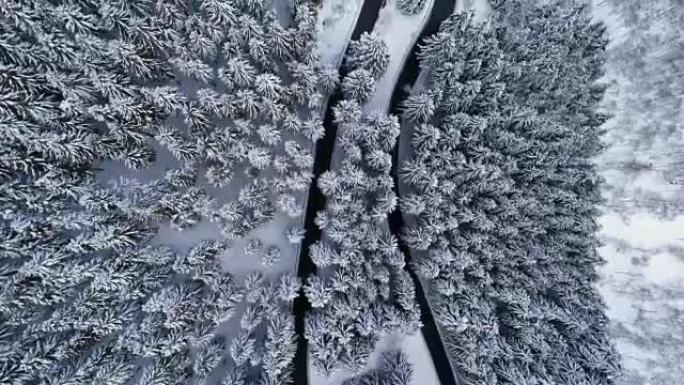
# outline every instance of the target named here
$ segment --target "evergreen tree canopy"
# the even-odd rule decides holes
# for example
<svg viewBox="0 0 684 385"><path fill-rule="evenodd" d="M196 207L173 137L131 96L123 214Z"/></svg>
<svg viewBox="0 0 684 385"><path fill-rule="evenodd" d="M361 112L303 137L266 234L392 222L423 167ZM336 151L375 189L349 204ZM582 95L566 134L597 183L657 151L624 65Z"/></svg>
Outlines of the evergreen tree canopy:
<svg viewBox="0 0 684 385"><path fill-rule="evenodd" d="M229 247L226 241L205 241L181 253L151 242L159 226L166 224L184 230L204 220L218 221L228 239L243 235L274 215L273 196L305 189L311 178L311 155L295 145L297 130L283 139L279 127L284 120L314 119L320 111L307 111L305 96L318 92L320 71L313 53L315 18L313 5L303 0L293 3L294 18L288 27L279 25L271 2L246 0L132 1L79 0L73 1L6 0L0 9L0 235L0 384L68 383L73 384L199 384L227 369L223 359L233 356L225 381L288 382L294 351L294 328L288 307L298 283L285 280L278 298L275 288L261 290L252 305L260 308L243 317L246 330L257 332L264 346L250 344L251 334L239 335L241 351L224 338L224 326L243 297L242 286L223 270L218 258ZM150 167L162 147L177 160L160 180L144 181L124 177L110 187L99 184L94 176L99 169L117 161L134 170ZM238 170L260 170L275 164L275 153L279 153L280 170L244 186L237 199L220 207L199 184L199 170L213 186L226 186ZM277 261L279 251L269 248L266 252L269 263ZM268 316L249 318L264 311ZM252 345L258 354L248 354Z"/></svg>
<svg viewBox="0 0 684 385"><path fill-rule="evenodd" d="M593 284L597 278L597 205L600 201L599 179L590 159L599 147L599 122L577 118L594 114L599 94L583 99L598 74L605 41L583 11L574 10L569 21L560 22L561 11L546 5L530 14L517 15L539 31L553 29L568 34L548 43L548 56L541 47L534 55L523 55L522 43L534 50L548 34L524 35L516 45L509 42L519 36L515 31L492 33L472 23L469 14L451 16L421 49L421 66L429 75L429 82L424 92L405 101L406 117L413 122L412 155L401 167L401 178L406 188L401 200L403 211L413 219L404 239L421 256L417 268L430 283L431 303L442 329L453 365L466 384L510 384L533 383L575 384L613 384L619 370L618 357L608 338L604 305ZM557 61L562 52L578 55L562 64Z"/></svg>
<svg viewBox="0 0 684 385"><path fill-rule="evenodd" d="M396 4L398 9L405 15L413 15L417 14L422 11L425 5L426 1L424 0L396 0Z"/></svg>
<svg viewBox="0 0 684 385"><path fill-rule="evenodd" d="M347 68L351 71L362 69L368 70L377 80L386 70L390 60L387 44L377 34L364 32L359 39L351 42L349 46L345 61Z"/></svg>
<svg viewBox="0 0 684 385"><path fill-rule="evenodd" d="M391 175L392 167L391 152L399 135L400 125L396 117L378 113L363 115L360 103L374 95L374 78L369 68L377 64L372 60L347 60L359 66L343 79L341 88L346 98L333 107L333 123L337 126L336 151L340 151L339 163L319 177L317 183L326 200L325 209L316 213L315 223L322 231L322 239L314 243L309 250L310 257L317 269L317 274L309 277L304 286L304 292L312 308L306 319L305 335L308 341L314 367L326 376L341 368L357 373L363 369L381 336L393 333L415 333L420 326L420 312L416 302L413 282L405 269L404 257L399 250L396 238L390 233L386 222L388 214L396 208L397 200ZM358 45L350 48L349 59L362 48ZM411 377L408 368L398 378ZM377 76L382 76L383 68Z"/></svg>

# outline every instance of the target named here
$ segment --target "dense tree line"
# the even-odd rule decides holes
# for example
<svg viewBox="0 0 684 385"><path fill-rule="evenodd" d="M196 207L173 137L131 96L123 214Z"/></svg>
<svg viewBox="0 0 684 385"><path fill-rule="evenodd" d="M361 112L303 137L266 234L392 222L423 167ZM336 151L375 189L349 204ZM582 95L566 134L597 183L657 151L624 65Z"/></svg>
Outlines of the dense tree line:
<svg viewBox="0 0 684 385"><path fill-rule="evenodd" d="M413 125L412 156L403 163L400 176L405 186L400 205L412 224L404 238L421 256L416 266L425 279L430 279L431 305L441 326L454 368L466 384L612 384L619 370L618 358L607 336L604 303L593 286L597 278L597 205L600 201L599 178L590 160L600 148L599 133L605 117L595 111L603 89L594 85L600 74L606 43L601 25L592 24L585 8L564 8L561 4L535 5L517 1L495 2L494 29L472 24L470 14L454 15L442 24L440 32L427 40L420 52L420 65L430 76L424 91L405 101L405 116Z"/></svg>
<svg viewBox="0 0 684 385"><path fill-rule="evenodd" d="M326 208L316 214L315 224L322 230L323 238L312 245L310 255L317 269L317 274L310 277L303 288L313 309L306 319L306 333L314 366L326 376L341 367L355 374L365 367L377 341L385 334L396 332L415 332L420 324L413 284L405 268L404 257L398 249L396 239L388 230L386 223L387 214L396 208L397 201L391 171L392 162L390 153L399 134L398 118L378 113L364 116L360 104L372 96L375 80L383 74L389 60L387 48L377 36L367 34L351 44L345 63L349 72L340 84L345 98L334 107L334 121L338 134L336 151L341 151L340 161L318 178L318 185L326 199ZM363 74L364 80L356 82L357 74Z"/></svg>
<svg viewBox="0 0 684 385"><path fill-rule="evenodd" d="M306 1L293 2L294 14L291 26L285 27L278 21L270 1L210 2L200 4L200 12L184 22L191 30L179 44L171 62L174 78L177 82L178 104L170 107L170 116L155 131L155 137L181 164L201 170L207 182L214 187L235 186L231 182L246 177L248 181L241 189L238 199L216 210L225 237L237 239L270 220L279 211L295 218L303 213L303 204L297 194L306 191L311 181L313 160L309 144L322 138L324 130L320 117L322 101L330 90L329 82L337 79L334 70L320 68L313 50L315 42L315 8ZM216 23L220 24L226 33L216 34ZM240 2L245 9L234 9Z"/></svg>
<svg viewBox="0 0 684 385"><path fill-rule="evenodd" d="M281 25L270 0L5 0L0 9L0 253L0 384L200 384L219 381L224 385L289 383L295 348L294 323L287 313L301 286L312 306L305 329L315 367L327 374L341 367L359 374L383 333L414 333L420 325L419 312L405 260L385 222L399 201L393 187L391 152L401 131L398 117L361 113L390 61L386 47L378 35L366 34L351 44L342 81L334 68L321 68L314 52L316 11L307 0L291 0L292 20ZM619 368L614 350L607 340L603 304L592 286L595 281L598 178L590 159L600 150L599 127L606 117L595 110L604 88L595 85L605 55L603 28L590 22L586 9L514 0L494 3L493 31L471 25L468 15L452 16L421 50L421 67L431 75L426 91L407 99L405 116L414 127L413 157L402 166L402 179L411 192L401 199L402 209L416 221L404 239L423 256L414 268L431 281L431 298L455 366L468 384L610 384ZM242 284L223 271L218 257L235 241L282 212L295 218L304 211L297 197L311 183L313 158L307 146L323 137L322 102L339 88L345 98L334 108L334 123L339 131L340 163L317 180L328 204L315 218L325 237L310 249L318 273L303 283L288 275L271 282L254 273ZM161 223L182 231L206 220L218 223L226 239L202 242L181 253L150 242ZM94 174L104 162L120 162L133 170L152 166L161 147L178 163L159 180L143 181L123 177L108 187L97 184ZM412 371L401 353L387 353L377 371L360 375L349 383L407 384ZM277 262L281 250L250 239L244 252L261 256L266 267ZM201 185L222 188L247 179L235 200L220 204ZM397 1L403 13L417 13L425 3L421 1ZM301 228L287 231L292 243L302 239Z"/></svg>
<svg viewBox="0 0 684 385"><path fill-rule="evenodd" d="M244 284L247 307L240 318L239 331L228 348L233 363L223 378L221 385L242 385L246 383L275 384L288 384L292 382L292 365L296 350L296 336L293 319L290 314L291 303L298 295L301 284L295 276L284 275L274 282L268 282L261 273L255 272L247 277Z"/></svg>
<svg viewBox="0 0 684 385"><path fill-rule="evenodd" d="M281 210L298 216L300 209L292 194L309 186L312 157L301 143L321 137L323 128L317 116L328 72L318 68L313 52L315 9L307 1L292 1L293 17L289 26L279 24L270 1L236 0L151 1L147 0L19 1L7 0L0 9L0 213L0 384L81 383L199 384L218 375L217 368L231 368L223 383L236 385L246 379L275 384L288 382L292 351L293 328L287 307L299 285L287 277L276 285L252 283L245 296L250 308L239 343L224 340L225 326L243 299L244 286L222 270L218 257L230 246L228 241L204 241L183 253L149 243L159 225L168 222L181 230L204 220L219 221L227 240L242 236ZM110 188L95 183L96 168L105 161L118 161L135 170L152 165L159 145L169 150L181 166L168 170L162 180L145 181L123 178ZM214 186L225 186L238 171L255 178L240 191L239 198L220 207L198 182L202 177ZM256 347L245 364L245 345ZM270 259L277 258L277 251L267 250Z"/></svg>

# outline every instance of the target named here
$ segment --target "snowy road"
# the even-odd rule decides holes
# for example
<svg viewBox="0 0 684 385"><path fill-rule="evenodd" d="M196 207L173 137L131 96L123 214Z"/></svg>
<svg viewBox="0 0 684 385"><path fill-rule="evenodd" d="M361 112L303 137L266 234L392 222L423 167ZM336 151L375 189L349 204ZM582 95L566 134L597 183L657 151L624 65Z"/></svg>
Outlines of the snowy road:
<svg viewBox="0 0 684 385"><path fill-rule="evenodd" d="M442 385L456 385L457 383L454 371L449 359L421 282L414 270L410 251L408 247L401 239L405 226L401 210L399 206L388 217L391 232L399 239L399 248L405 255L409 273L416 288L416 298L421 310L421 321L423 325L421 331L427 344L440 381ZM454 12L456 5L455 0L436 0L433 7L428 21L421 32L418 43L414 45L406 61L392 94L391 105L391 113L401 117L401 102L408 96L406 89L415 83L419 75L418 48L423 39L436 33L441 23ZM400 197L398 174L398 154L400 138L395 146L392 155L392 171L397 196ZM399 135L406 135L408 132L403 132Z"/></svg>
<svg viewBox="0 0 684 385"><path fill-rule="evenodd" d="M309 251L312 244L321 238L322 232L314 223L316 213L325 208L325 197L317 186L318 177L330 168L336 135L336 126L333 122L333 107L343 98L340 88L332 95L326 107L324 122L326 132L324 137L316 143L314 166L314 175L309 192L304 227L306 233L302 242L298 262L297 275L305 283L307 277L315 273L316 268L310 257ZM294 379L296 384L308 384L309 379L308 372L308 355L307 342L304 336L305 326L305 318L311 306L302 289L300 294L294 302L293 310L295 317L295 329L298 336L298 343L295 361ZM381 0L365 0L350 40L357 40L363 32L371 32L378 17L382 2ZM343 68L340 72L340 78L344 78L346 74Z"/></svg>
<svg viewBox="0 0 684 385"><path fill-rule="evenodd" d="M325 208L325 198L317 186L317 178L324 172L330 169L336 134L336 128L334 124L332 107L343 98L339 89L330 99L326 109L324 123L327 135L316 144L314 171L314 179L311 185L307 206L305 225L306 234L301 247L298 266L298 275L303 281L310 275L315 273L316 268L309 256L310 246L321 238L322 232L314 223L316 213ZM454 12L457 0L436 0L430 14L428 22L424 26L417 41L413 46L403 66L397 81L393 88L390 106L392 114L401 115L400 102L407 97L406 89L414 84L420 73L417 56L419 43L425 38L437 32L441 23ZM448 357L421 283L414 270L408 269L416 288L416 295L421 311L421 320L424 326L421 331L427 344L440 381L441 385L454 385L458 383ZM310 304L303 294L295 301L294 310L296 321L296 328L299 338L297 353L295 360L295 381L299 384L305 384L309 381L307 361L307 343L304 337L304 322L306 314L310 308ZM369 32L373 30L383 3L381 0L365 0L350 40L358 39L363 32ZM404 226L401 212L398 208L388 217L391 231L399 238ZM393 152L393 173L397 187L397 177L398 145ZM408 266L412 266L410 253L406 245L400 242L400 247L406 256ZM344 69L341 69L341 79L345 76Z"/></svg>

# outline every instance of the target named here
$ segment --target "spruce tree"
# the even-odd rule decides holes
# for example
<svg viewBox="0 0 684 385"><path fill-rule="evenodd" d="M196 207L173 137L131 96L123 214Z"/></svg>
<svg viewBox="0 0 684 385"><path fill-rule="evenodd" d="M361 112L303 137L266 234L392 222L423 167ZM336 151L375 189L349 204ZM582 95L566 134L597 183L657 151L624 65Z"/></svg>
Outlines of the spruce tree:
<svg viewBox="0 0 684 385"><path fill-rule="evenodd" d="M425 5L425 0L396 0L396 5L403 15L414 15L422 11Z"/></svg>
<svg viewBox="0 0 684 385"><path fill-rule="evenodd" d="M387 44L377 34L364 32L359 39L351 42L345 57L345 65L350 72L355 70L362 69L369 71L377 80L386 70L390 60Z"/></svg>
<svg viewBox="0 0 684 385"><path fill-rule="evenodd" d="M370 99L375 92L375 81L370 71L363 69L359 69L351 72L342 80L342 88L345 98L352 100L355 100L361 103L365 102Z"/></svg>
<svg viewBox="0 0 684 385"><path fill-rule="evenodd" d="M342 385L373 384L402 385L408 385L412 383L414 376L414 371L405 354L400 351L388 351L381 354L379 364L377 368L370 370L344 381Z"/></svg>

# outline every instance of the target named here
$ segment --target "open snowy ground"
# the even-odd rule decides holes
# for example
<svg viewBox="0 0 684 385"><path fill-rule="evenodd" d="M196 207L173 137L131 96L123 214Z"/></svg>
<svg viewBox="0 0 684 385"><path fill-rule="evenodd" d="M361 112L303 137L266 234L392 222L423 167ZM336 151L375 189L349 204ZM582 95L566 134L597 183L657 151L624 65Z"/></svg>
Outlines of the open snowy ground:
<svg viewBox="0 0 684 385"><path fill-rule="evenodd" d="M684 215L668 220L646 212L623 216L615 212L608 211L600 220L604 245L598 250L607 263L602 268L599 288L607 303L612 333L626 369L624 384L647 380L644 384L665 384L680 378L684 372L681 363L682 345L684 341L683 315L684 311Z"/></svg>
<svg viewBox="0 0 684 385"><path fill-rule="evenodd" d="M491 7L488 0L461 0L457 6L457 10L460 4L462 10L472 10L474 15L474 20L477 22L484 22L487 18L491 12Z"/></svg>
<svg viewBox="0 0 684 385"><path fill-rule="evenodd" d="M660 385L681 383L684 372L682 361L684 354L684 240L684 221L681 184L677 184L668 174L672 165L682 164L682 120L673 122L648 108L637 112L629 104L636 92L643 92L635 79L620 73L618 67L625 65L612 52L634 36L651 36L653 41L659 40L657 55L668 53L668 39L673 36L657 32L662 26L651 23L643 29L628 24L607 1L595 0L592 5L595 18L605 23L610 37L608 61L604 81L610 85L605 100L605 108L616 116L606 126L607 134L604 139L608 147L604 154L597 159L597 164L606 180L604 195L608 204L600 221L604 246L598 250L606 262L600 271L602 279L599 287L608 307L608 315L611 320L611 331L623 360L625 374L618 384ZM643 9L655 10L666 3L655 2L643 3ZM676 100L657 95L651 99L662 105ZM672 63L656 62L664 72ZM672 125L676 128L669 134L665 128ZM673 13L667 17L678 17Z"/></svg>

